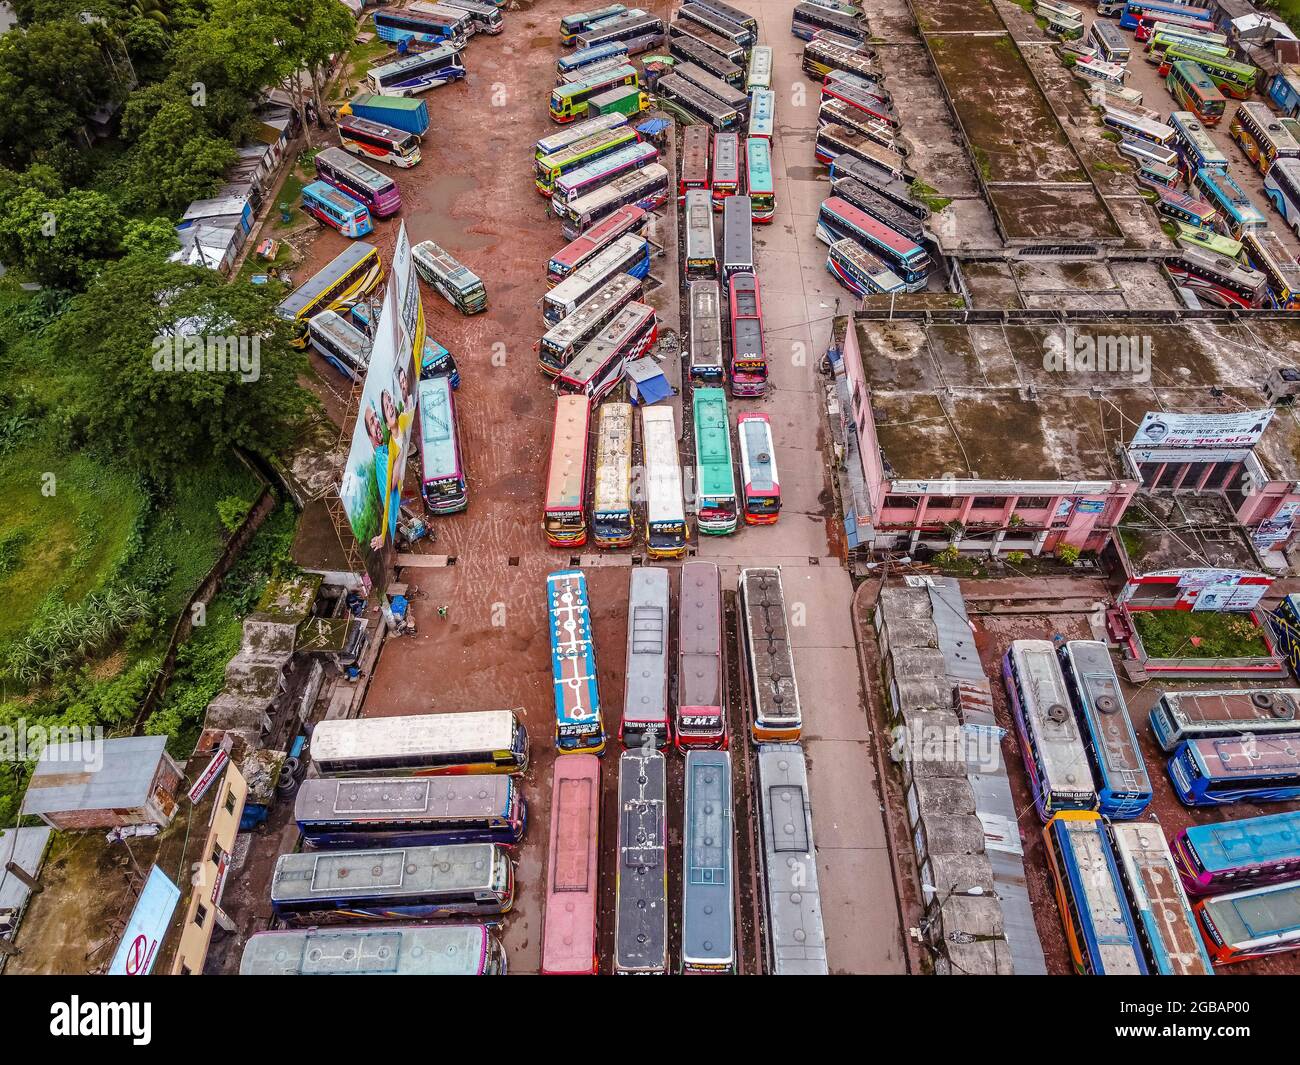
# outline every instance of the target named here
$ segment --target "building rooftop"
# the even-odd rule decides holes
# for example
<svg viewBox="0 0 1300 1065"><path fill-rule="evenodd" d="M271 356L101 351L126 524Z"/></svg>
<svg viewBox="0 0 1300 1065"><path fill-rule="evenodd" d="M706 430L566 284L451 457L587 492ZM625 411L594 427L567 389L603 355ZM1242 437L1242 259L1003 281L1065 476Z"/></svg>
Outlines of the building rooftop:
<svg viewBox="0 0 1300 1065"><path fill-rule="evenodd" d="M97 743L80 741L47 746L36 764L23 801L23 814L34 815L84 810L135 809L144 806L150 797L152 784L167 741L166 735L104 739Z"/></svg>
<svg viewBox="0 0 1300 1065"><path fill-rule="evenodd" d="M1129 477L1114 455L1117 445L1128 444L1146 411L1219 412L1252 409L1268 405L1259 387L1271 369L1284 363L1283 351L1300 352L1300 322L1266 316L1252 317L1249 323L1226 318L1188 320L1079 318L1065 322L1022 312L979 324L963 323L958 314L937 312L908 318L858 317L856 333L887 473L902 480L941 478L1043 481L1110 481ZM1072 328L1077 352L1079 339L1124 335L1139 355L1149 351L1149 375L1135 362L1115 371L1058 370L1068 327ZM1287 409L1276 415L1255 450L1271 477L1300 480L1300 427Z"/></svg>

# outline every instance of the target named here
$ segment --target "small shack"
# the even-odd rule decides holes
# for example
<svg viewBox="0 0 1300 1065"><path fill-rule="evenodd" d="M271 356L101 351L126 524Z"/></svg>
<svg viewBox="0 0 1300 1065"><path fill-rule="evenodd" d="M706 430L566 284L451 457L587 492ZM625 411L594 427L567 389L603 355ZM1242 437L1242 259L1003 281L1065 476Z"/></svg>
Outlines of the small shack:
<svg viewBox="0 0 1300 1065"><path fill-rule="evenodd" d="M63 830L107 829L150 824L166 827L176 813L183 775L180 765L166 752L166 736L145 736L113 739L73 741L46 745L35 767L23 801L22 814L38 817L51 827Z"/></svg>

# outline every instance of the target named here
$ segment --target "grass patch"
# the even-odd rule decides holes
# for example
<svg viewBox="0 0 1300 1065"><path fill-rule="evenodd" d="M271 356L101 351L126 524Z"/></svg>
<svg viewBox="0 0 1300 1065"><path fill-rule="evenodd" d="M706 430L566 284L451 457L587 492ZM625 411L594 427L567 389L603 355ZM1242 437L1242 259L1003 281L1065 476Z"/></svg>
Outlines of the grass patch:
<svg viewBox="0 0 1300 1065"><path fill-rule="evenodd" d="M1130 167L1122 163L1112 163L1104 161L1100 161L1093 164L1094 169L1101 172L1116 173L1130 173Z"/></svg>
<svg viewBox="0 0 1300 1065"><path fill-rule="evenodd" d="M301 197L304 186L315 180L314 156L316 152L303 152L292 168L286 174L285 178L276 194L272 199L276 205L273 209L271 218L272 222L269 231L272 235L289 230L299 225L305 219L301 206ZM280 203L289 204L289 221L283 221L279 208Z"/></svg>
<svg viewBox="0 0 1300 1065"><path fill-rule="evenodd" d="M362 91L367 70L381 64L381 60L393 50L392 44L377 37L370 41L354 44L350 50L346 59L346 76L336 81L337 92L334 99L335 104L349 100L356 92Z"/></svg>
<svg viewBox="0 0 1300 1065"><path fill-rule="evenodd" d="M51 453L48 449L30 448L0 458L0 599L6 606L0 614L0 642L27 628L47 597L63 603L75 603L104 582L127 549L128 540L147 498L131 476L106 469L85 455Z"/></svg>
<svg viewBox="0 0 1300 1065"><path fill-rule="evenodd" d="M917 178L911 183L910 190L914 198L925 205L933 214L943 210L952 202L951 198L940 196L935 189Z"/></svg>
<svg viewBox="0 0 1300 1065"><path fill-rule="evenodd" d="M1227 658L1268 656L1268 647L1258 628L1247 614L1204 611L1161 610L1135 612L1131 615L1137 632L1150 656L1158 658Z"/></svg>

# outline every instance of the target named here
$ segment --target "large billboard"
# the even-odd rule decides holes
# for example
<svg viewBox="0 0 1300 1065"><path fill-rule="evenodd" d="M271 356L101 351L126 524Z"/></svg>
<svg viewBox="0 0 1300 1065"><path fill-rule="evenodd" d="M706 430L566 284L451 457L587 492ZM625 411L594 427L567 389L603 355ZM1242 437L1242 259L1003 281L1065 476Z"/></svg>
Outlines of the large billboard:
<svg viewBox="0 0 1300 1065"><path fill-rule="evenodd" d="M1132 447L1250 447L1258 442L1275 412L1272 408L1231 412L1186 414L1163 412L1149 412L1145 414L1132 442Z"/></svg>
<svg viewBox="0 0 1300 1065"><path fill-rule="evenodd" d="M380 316L374 326L371 354L340 492L349 523L374 588L381 589L386 585L395 539L412 428L416 416L417 390L414 349L423 339L423 316L404 223L400 230Z"/></svg>
<svg viewBox="0 0 1300 1065"><path fill-rule="evenodd" d="M155 865L150 872L107 971L108 975L149 975L157 958L158 948L167 931L180 894L179 888Z"/></svg>

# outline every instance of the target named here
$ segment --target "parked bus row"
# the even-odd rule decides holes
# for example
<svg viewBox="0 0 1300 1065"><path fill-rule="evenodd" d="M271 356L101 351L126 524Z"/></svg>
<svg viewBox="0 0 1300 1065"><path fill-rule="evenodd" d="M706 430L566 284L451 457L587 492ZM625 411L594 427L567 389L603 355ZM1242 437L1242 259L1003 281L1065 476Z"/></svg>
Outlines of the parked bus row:
<svg viewBox="0 0 1300 1065"><path fill-rule="evenodd" d="M544 514L544 532L551 546L571 548L585 545L589 536L601 548L630 546L639 528L650 558L683 558L688 543L687 497L702 536L734 533L741 518L748 524L772 524L779 517L781 493L769 416L760 412L743 412L735 418L737 448L732 447L731 421L723 388L698 386L694 389L691 407L696 426L694 463L690 470L690 487L685 486L672 410L664 405L640 408L640 438L637 442L629 404L607 401L596 408L596 425L592 426L593 402L585 395L561 395L556 402ZM641 463L632 460L639 444ZM590 447L589 435L595 435L595 448Z"/></svg>

